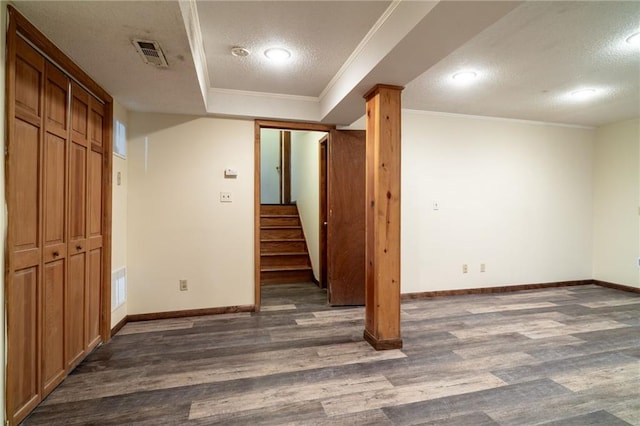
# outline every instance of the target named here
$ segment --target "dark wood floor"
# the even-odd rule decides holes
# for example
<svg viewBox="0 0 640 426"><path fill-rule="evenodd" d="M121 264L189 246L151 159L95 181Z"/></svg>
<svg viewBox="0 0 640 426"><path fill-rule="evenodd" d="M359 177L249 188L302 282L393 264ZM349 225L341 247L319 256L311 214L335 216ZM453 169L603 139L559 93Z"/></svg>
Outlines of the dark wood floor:
<svg viewBox="0 0 640 426"><path fill-rule="evenodd" d="M451 297L404 302L402 306L403 349L377 352L363 341L363 308L331 309L324 304L325 294L311 284L270 286L264 288L264 310L258 314L236 314L132 323L127 324L111 341L94 352L26 419L25 425L82 424L144 424L153 425L212 424L391 425L428 424L437 425L640 425L640 296L593 285L497 294Z"/></svg>

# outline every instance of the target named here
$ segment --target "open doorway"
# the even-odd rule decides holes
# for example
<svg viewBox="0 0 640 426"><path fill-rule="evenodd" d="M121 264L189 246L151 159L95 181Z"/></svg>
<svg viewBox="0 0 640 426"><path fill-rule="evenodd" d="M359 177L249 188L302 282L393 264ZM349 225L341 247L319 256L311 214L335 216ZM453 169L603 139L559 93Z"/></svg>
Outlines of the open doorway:
<svg viewBox="0 0 640 426"><path fill-rule="evenodd" d="M275 291L269 287L269 293L281 294L286 285L314 282L318 288L327 290L326 302L332 305L364 305L365 185L365 131L338 131L328 126L256 121L256 164L255 185L256 189L255 250L256 267L255 304L260 307L262 286L283 286Z"/></svg>
<svg viewBox="0 0 640 426"><path fill-rule="evenodd" d="M269 293L280 294L288 287L306 282L317 289L317 283L319 262L318 223L319 218L318 205L319 198L318 167L318 143L333 127L325 125L266 121L256 121L255 141L255 305L262 305L262 286L279 286L278 290Z"/></svg>

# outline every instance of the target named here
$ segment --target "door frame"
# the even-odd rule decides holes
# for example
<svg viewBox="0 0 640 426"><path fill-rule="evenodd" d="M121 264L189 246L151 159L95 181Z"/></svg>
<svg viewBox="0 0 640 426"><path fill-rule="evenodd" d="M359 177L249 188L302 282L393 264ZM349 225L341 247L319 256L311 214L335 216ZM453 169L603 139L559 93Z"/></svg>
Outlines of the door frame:
<svg viewBox="0 0 640 426"><path fill-rule="evenodd" d="M261 300L260 267L260 208L261 204L260 189L261 185L260 178L261 169L260 146L260 141L261 129L270 129L329 132L335 130L335 126L318 123L264 120L256 119L254 123L254 304L256 312L260 310Z"/></svg>
<svg viewBox="0 0 640 426"><path fill-rule="evenodd" d="M319 286L324 289L328 287L327 272L327 228L328 218L327 211L328 207L327 203L328 181L328 146L329 134L319 141L319 180L320 184L319 193L319 278Z"/></svg>

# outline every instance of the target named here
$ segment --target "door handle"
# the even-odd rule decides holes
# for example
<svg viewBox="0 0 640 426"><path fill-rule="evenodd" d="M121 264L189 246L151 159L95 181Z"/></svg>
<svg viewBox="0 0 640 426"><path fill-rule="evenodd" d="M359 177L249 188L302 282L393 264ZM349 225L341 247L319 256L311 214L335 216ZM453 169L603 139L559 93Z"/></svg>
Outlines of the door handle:
<svg viewBox="0 0 640 426"><path fill-rule="evenodd" d="M54 259L55 258L59 256L59 252L58 251L54 251L52 255L53 255Z"/></svg>
<svg viewBox="0 0 640 426"><path fill-rule="evenodd" d="M328 222L324 221L326 222L323 222L323 225L326 226L328 225Z"/></svg>
<svg viewBox="0 0 640 426"><path fill-rule="evenodd" d="M83 248L82 247L81 245L76 245L76 250L79 251Z"/></svg>

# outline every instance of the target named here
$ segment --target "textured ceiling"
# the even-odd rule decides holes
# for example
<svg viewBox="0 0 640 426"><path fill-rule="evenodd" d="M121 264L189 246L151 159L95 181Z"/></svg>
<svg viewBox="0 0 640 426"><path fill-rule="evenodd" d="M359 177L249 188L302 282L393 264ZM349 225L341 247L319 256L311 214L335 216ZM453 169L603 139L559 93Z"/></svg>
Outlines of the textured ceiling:
<svg viewBox="0 0 640 426"><path fill-rule="evenodd" d="M210 83L214 87L230 89L317 97L389 5L389 1L283 1L277 2L243 1L197 1L197 7L204 44ZM268 47L283 46L292 51L292 56L285 66L273 62L265 57L264 52ZM229 54L233 46L242 46L252 53L247 57L235 57Z"/></svg>
<svg viewBox="0 0 640 426"><path fill-rule="evenodd" d="M640 2L598 1L586 2L438 1L228 1L204 0L158 1L96 1L14 1L14 6L122 104L132 110L175 113L287 119L347 124L361 116L364 106L361 95L375 83L404 84L403 107L413 109L595 126L640 116L640 49L623 42L629 35L640 30ZM158 69L143 63L131 43L132 38L159 40L169 62L169 69ZM273 66L262 53L270 45L285 45L293 51L293 58L283 66ZM451 84L451 75L462 68L476 71L479 77L474 85L462 87ZM592 86L600 91L594 99L578 102L567 97L569 91ZM252 53L247 59L230 56L229 49L236 44L248 48Z"/></svg>
<svg viewBox="0 0 640 426"><path fill-rule="evenodd" d="M640 29L640 2L527 2L481 33L407 85L403 101L404 107L413 109L586 125L598 125L640 116L640 48L634 48L625 41L627 37ZM476 84L464 87L456 85L451 78L452 74L461 69L475 70L479 76ZM577 101L566 95L585 86L594 88L600 91L592 100Z"/></svg>
<svg viewBox="0 0 640 426"><path fill-rule="evenodd" d="M165 1L19 1L13 3L19 11L117 100L131 110L193 114L205 114L205 109L199 89L190 49L178 2ZM135 38L159 40L170 66L167 70L144 64L130 41Z"/></svg>

